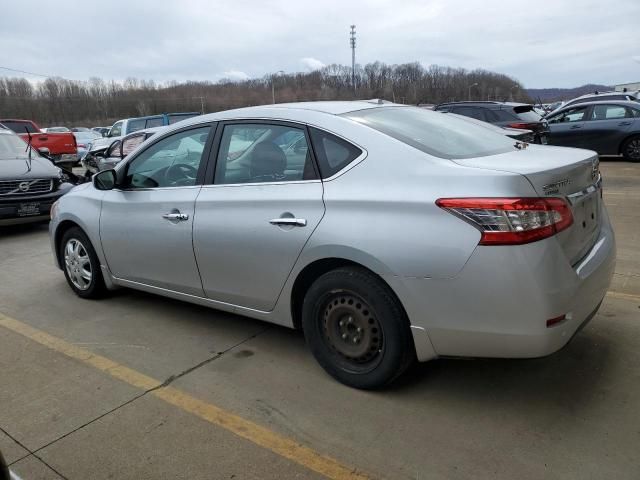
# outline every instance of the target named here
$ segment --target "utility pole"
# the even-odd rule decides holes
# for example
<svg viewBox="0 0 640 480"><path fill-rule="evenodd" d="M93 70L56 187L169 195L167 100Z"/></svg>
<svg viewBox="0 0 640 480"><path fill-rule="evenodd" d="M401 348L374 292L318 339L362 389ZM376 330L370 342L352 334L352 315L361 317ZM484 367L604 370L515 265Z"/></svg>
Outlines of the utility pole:
<svg viewBox="0 0 640 480"><path fill-rule="evenodd" d="M355 59L356 37L356 30L355 32L356 25L350 25L350 44L352 51L352 84L354 92L354 97L356 94L355 70Z"/></svg>
<svg viewBox="0 0 640 480"><path fill-rule="evenodd" d="M470 85L469 84L468 91L468 99L470 102L471 98L471 89L476 86L478 86L478 83L474 83Z"/></svg>
<svg viewBox="0 0 640 480"><path fill-rule="evenodd" d="M285 72L281 70L271 75L271 80L272 100L272 104L275 104L275 87L274 80L276 75L282 74L286 73Z"/></svg>
<svg viewBox="0 0 640 480"><path fill-rule="evenodd" d="M198 98L200 99L201 107L201 112L202 114L206 113L204 111L204 98L205 97L201 96Z"/></svg>

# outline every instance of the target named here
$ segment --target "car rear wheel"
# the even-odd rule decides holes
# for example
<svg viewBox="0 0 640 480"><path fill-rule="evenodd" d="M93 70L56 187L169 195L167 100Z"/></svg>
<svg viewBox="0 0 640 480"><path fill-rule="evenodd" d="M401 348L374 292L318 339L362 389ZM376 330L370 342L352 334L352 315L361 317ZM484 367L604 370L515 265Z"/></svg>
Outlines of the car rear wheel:
<svg viewBox="0 0 640 480"><path fill-rule="evenodd" d="M636 162L640 162L640 136L634 136L625 142L622 148L622 153L625 159L629 161Z"/></svg>
<svg viewBox="0 0 640 480"><path fill-rule="evenodd" d="M60 247L59 257L62 261L63 270L68 284L77 295L83 298L98 298L104 295L106 289L100 268L100 264L94 249L85 233L79 227L73 227L65 232L60 243Z"/></svg>
<svg viewBox="0 0 640 480"><path fill-rule="evenodd" d="M303 303L303 328L307 342L315 358L326 371L340 382L356 388L371 389L382 387L390 383L405 371L415 358L415 351L407 318L401 306L388 286L373 274L362 268L347 267L331 271L318 278L308 290Z"/></svg>

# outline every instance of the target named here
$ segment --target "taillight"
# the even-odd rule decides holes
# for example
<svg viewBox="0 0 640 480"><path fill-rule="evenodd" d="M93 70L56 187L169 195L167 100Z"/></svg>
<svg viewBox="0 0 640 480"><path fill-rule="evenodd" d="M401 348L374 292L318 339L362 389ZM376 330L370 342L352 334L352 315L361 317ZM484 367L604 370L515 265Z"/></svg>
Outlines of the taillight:
<svg viewBox="0 0 640 480"><path fill-rule="evenodd" d="M438 206L466 220L480 230L481 234L480 245L517 245L529 243L549 237L569 227L573 221L572 213L566 201L560 198L443 198L436 201Z"/></svg>
<svg viewBox="0 0 640 480"><path fill-rule="evenodd" d="M515 122L507 125L507 127L517 129L534 129L538 127L537 123L531 123Z"/></svg>

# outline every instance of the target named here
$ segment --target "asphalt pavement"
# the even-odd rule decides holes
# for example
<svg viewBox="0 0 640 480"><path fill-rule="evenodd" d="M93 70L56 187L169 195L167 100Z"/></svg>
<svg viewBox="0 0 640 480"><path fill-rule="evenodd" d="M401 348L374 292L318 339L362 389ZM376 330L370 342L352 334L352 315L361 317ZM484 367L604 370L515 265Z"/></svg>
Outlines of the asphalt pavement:
<svg viewBox="0 0 640 480"><path fill-rule="evenodd" d="M607 206L617 235L618 259L613 285L596 317L559 353L535 360L443 359L417 365L390 388L376 393L348 389L325 374L307 350L301 333L254 320L130 290L119 290L105 300L89 301L76 298L53 263L46 225L0 229L0 450L22 479L281 479L285 478L492 479L640 479L640 229L640 165L604 159L601 165Z"/></svg>

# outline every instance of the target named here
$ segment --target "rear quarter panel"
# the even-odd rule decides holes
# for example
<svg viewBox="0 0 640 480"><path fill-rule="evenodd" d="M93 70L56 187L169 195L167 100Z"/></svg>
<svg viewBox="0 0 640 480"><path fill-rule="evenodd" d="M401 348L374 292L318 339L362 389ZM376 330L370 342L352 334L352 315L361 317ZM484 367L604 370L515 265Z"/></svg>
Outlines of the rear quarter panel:
<svg viewBox="0 0 640 480"><path fill-rule="evenodd" d="M325 216L309 241L301 260L306 262L318 257L349 255L349 259L360 262L380 275L427 278L450 278L460 272L478 244L480 231L434 204L438 198L484 196L535 195L530 183L521 175L462 167L449 160L432 157L405 144L368 129L368 138L362 138L361 143L367 151L367 157L357 165L340 176L324 183Z"/></svg>

